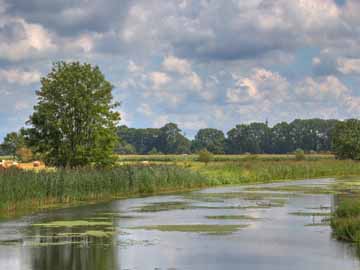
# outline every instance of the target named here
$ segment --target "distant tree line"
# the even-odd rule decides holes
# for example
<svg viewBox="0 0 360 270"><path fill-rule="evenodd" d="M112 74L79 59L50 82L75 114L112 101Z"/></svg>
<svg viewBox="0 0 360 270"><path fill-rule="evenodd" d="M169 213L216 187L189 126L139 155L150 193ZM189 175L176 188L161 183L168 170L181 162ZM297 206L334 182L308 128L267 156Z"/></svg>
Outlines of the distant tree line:
<svg viewBox="0 0 360 270"><path fill-rule="evenodd" d="M304 120L297 119L290 123L282 122L271 127L266 123L261 123L241 124L228 131L226 137L223 131L211 128L200 129L193 140L187 139L177 125L173 123L169 123L160 128L130 128L124 125L119 127L117 132L121 142L116 150L117 153L128 154L154 154L158 153L169 154L180 154L193 153L205 149L215 154L237 154L250 153L259 154L263 153L272 154L283 154L293 152L297 149L301 149L307 152L313 151L320 152L327 152L332 150L332 136L335 126L341 121L335 120L312 119Z"/></svg>

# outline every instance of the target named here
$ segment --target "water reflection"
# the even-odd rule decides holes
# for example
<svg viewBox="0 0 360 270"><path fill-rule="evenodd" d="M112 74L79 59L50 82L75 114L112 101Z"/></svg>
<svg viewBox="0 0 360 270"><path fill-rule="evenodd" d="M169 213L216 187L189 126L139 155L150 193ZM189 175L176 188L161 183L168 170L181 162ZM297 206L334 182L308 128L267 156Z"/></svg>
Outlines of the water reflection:
<svg viewBox="0 0 360 270"><path fill-rule="evenodd" d="M47 235L41 235L36 239L34 239L34 247L29 249L30 269L37 270L62 270L66 269L71 270L103 270L116 269L117 263L116 247L112 238L101 238L88 236L60 238L52 237L56 232L47 231ZM45 245L43 246L35 246L37 245ZM73 233L77 233L75 230Z"/></svg>
<svg viewBox="0 0 360 270"><path fill-rule="evenodd" d="M352 270L360 268L355 249L350 245L336 241L331 236L331 230L325 220L327 214L342 199L336 195L322 194L306 194L299 192L281 192L262 190L260 185L256 195L244 193L244 187L228 187L205 190L200 193L132 199L97 205L51 212L9 222L0 223L0 269L13 270L106 270L129 269L189 269L206 270L210 269L289 270L315 269L319 270L338 269ZM333 180L316 180L312 181L297 181L290 184L298 186L328 184ZM224 233L225 226L234 226L231 232ZM265 185L273 187L287 185L287 183ZM190 229L190 224L196 224L196 230Z"/></svg>

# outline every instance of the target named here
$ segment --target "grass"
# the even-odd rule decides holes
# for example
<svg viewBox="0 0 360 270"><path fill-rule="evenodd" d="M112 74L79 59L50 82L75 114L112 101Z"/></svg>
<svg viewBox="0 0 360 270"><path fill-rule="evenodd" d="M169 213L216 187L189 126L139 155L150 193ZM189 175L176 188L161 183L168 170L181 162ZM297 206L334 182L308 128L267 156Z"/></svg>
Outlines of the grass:
<svg viewBox="0 0 360 270"><path fill-rule="evenodd" d="M196 172L186 169L174 166L137 166L123 166L110 169L89 169L67 170L43 171L36 172L32 171L10 170L0 171L0 215L7 216L15 215L24 212L26 213L43 208L68 206L76 204L104 201L110 200L114 198L123 198L133 196L139 196L194 189L209 186L208 180L203 176Z"/></svg>
<svg viewBox="0 0 360 270"><path fill-rule="evenodd" d="M356 243L360 246L360 197L341 198L340 196L340 201L338 206L334 214L331 219L331 226L333 230L333 234L337 239Z"/></svg>
<svg viewBox="0 0 360 270"><path fill-rule="evenodd" d="M156 162L190 162L198 160L198 154L182 155L161 155L118 155L118 162L139 162L143 161ZM222 154L224 155L214 155L212 159L213 162L236 161L250 161L254 160L269 161L294 160L296 159L295 155L287 154L258 154L260 155L250 154L228 155ZM305 156L305 160L313 160L334 159L334 156L330 154L310 154Z"/></svg>
<svg viewBox="0 0 360 270"><path fill-rule="evenodd" d="M355 161L344 160L319 159L321 160L307 161L284 160L276 161L263 161L261 160L229 162L213 162L206 166L202 164L195 163L191 168L192 168L208 178L209 178L213 185L231 184L269 183L273 181L286 180L305 179L327 177L336 177L348 175L360 175L360 163Z"/></svg>
<svg viewBox="0 0 360 270"><path fill-rule="evenodd" d="M264 155L259 158L250 157L246 156L229 156L225 158L237 158L237 161L222 161L210 162L207 166L203 163L194 161L173 161L169 163L163 162L146 164L142 165L136 162L115 167L111 169L102 169L88 168L72 170L64 170L60 169L35 171L8 170L0 171L0 216L5 217L24 214L46 208L57 207L64 207L81 204L86 204L115 199L166 193L186 191L207 187L230 184L234 185L239 184L266 183L274 181L300 179L343 176L344 175L360 175L360 162L336 160L327 157L301 161L294 160L285 155ZM220 201L228 197L237 196L249 200L256 199L260 196L249 193L242 194L228 194L220 196L199 196L198 200ZM350 189L358 185L349 178L338 184ZM273 207L282 205L275 202L270 205L259 205L254 207ZM152 205L150 211L170 206ZM328 192L328 190L321 190L314 188L311 192L315 191ZM292 190L282 190L296 193L296 187ZM188 206L174 205L180 209ZM181 159L189 156L174 156ZM154 157L163 157L162 154ZM218 159L226 157L217 156Z"/></svg>

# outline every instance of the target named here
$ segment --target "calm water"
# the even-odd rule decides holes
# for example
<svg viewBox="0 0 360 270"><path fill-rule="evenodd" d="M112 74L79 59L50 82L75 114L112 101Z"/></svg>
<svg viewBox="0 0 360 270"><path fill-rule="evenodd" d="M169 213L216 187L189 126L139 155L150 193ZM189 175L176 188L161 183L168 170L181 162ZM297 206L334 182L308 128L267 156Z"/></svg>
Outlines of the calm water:
<svg viewBox="0 0 360 270"><path fill-rule="evenodd" d="M105 204L55 211L0 223L0 269L13 270L50 270L64 269L68 270L157 269L264 269L268 270L311 269L339 269L344 270L359 269L360 265L354 249L349 245L341 243L332 239L326 216L336 200L333 195L305 194L301 192L283 192L266 190L267 186L274 187L288 185L322 187L334 180L328 179L312 180L256 186L265 188L250 194L244 192L247 187L230 187L209 189L194 193L123 200ZM198 225L218 225L204 228ZM207 216L223 216L211 219ZM247 225L237 227L224 225Z"/></svg>

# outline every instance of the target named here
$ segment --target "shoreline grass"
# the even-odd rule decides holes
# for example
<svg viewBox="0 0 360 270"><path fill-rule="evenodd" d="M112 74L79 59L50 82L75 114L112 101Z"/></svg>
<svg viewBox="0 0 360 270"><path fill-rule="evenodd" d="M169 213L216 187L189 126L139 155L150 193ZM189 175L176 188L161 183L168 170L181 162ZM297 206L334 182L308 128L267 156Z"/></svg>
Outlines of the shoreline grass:
<svg viewBox="0 0 360 270"><path fill-rule="evenodd" d="M313 161L297 161L291 160L271 161L253 160L230 162L213 162L207 165L199 162L168 164L153 164L143 165L135 164L119 166L109 169L102 169L88 168L69 170L58 169L51 171L32 171L10 170L0 171L0 218L23 215L51 208L61 208L134 197L183 192L209 187L224 185L234 185L264 183L279 181L328 177L335 177L347 175L360 175L360 163L352 161L330 160L325 159Z"/></svg>
<svg viewBox="0 0 360 270"><path fill-rule="evenodd" d="M359 249L360 247L360 198L357 196L353 197L339 197L338 205L331 219L331 226L333 231L333 235L339 240L356 243Z"/></svg>

